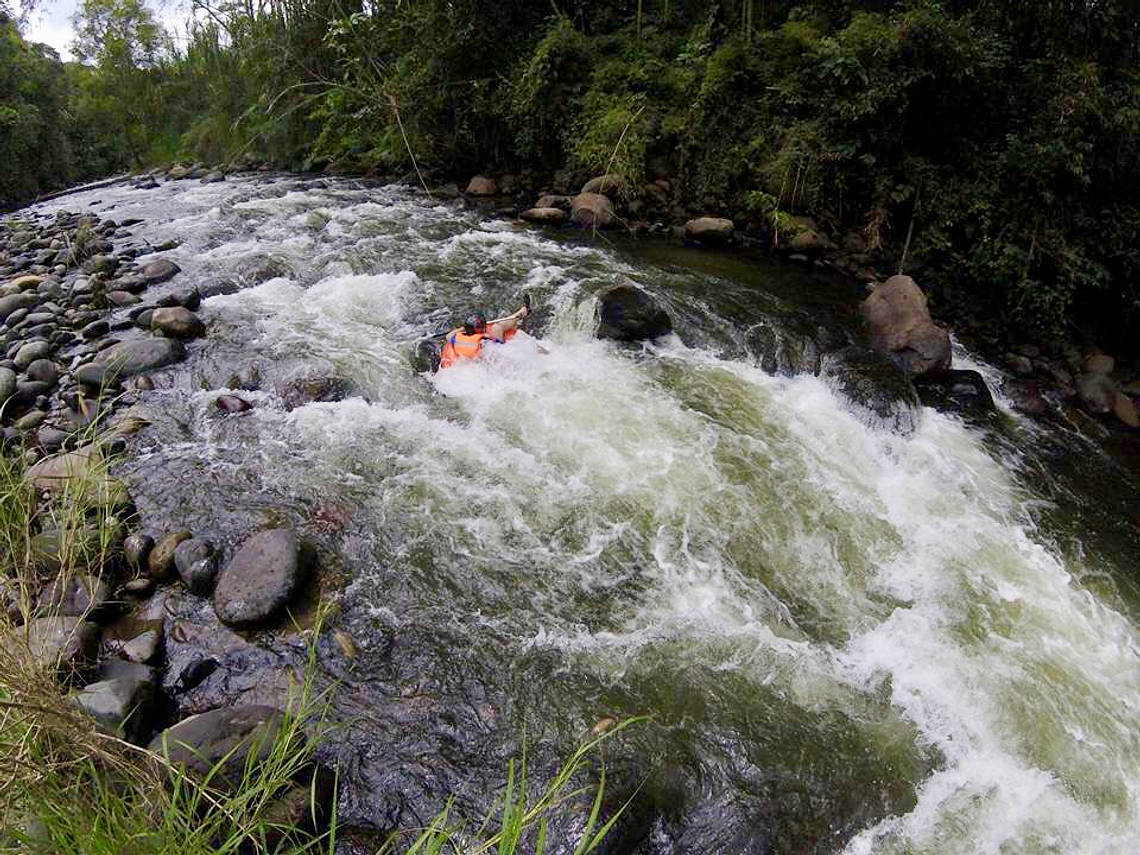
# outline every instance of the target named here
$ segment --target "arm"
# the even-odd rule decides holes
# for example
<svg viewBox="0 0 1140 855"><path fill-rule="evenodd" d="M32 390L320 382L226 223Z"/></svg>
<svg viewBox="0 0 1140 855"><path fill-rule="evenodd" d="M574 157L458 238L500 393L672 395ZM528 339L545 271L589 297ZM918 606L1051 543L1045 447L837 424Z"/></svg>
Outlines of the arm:
<svg viewBox="0 0 1140 855"><path fill-rule="evenodd" d="M516 328L521 321L530 314L530 310L524 306L514 313L504 317L489 321L487 327L487 334L496 339L502 339L506 332Z"/></svg>

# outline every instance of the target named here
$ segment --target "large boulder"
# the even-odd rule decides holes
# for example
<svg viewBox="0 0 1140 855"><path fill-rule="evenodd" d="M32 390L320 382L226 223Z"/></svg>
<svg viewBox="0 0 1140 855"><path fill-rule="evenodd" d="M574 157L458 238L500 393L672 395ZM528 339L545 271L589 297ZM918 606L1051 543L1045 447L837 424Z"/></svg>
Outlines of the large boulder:
<svg viewBox="0 0 1140 855"><path fill-rule="evenodd" d="M311 572L312 558L309 550L292 531L285 529L272 529L253 535L241 546L218 576L213 599L216 614L227 626L244 627L259 624L278 616L302 590Z"/></svg>
<svg viewBox="0 0 1140 855"><path fill-rule="evenodd" d="M848 401L854 413L867 425L904 435L912 434L919 423L920 399L908 375L884 355L870 348L854 345L827 355L822 359L820 376L831 388Z"/></svg>
<svg viewBox="0 0 1140 855"><path fill-rule="evenodd" d="M648 294L634 286L620 285L611 288L598 297L599 322L596 332L598 338L628 342L654 339L672 332L672 321L667 312Z"/></svg>
<svg viewBox="0 0 1140 855"><path fill-rule="evenodd" d="M570 221L575 225L582 228L606 228L613 222L613 208L609 198L601 194L583 192L572 198L571 205Z"/></svg>
<svg viewBox="0 0 1140 855"><path fill-rule="evenodd" d="M981 374L972 370L951 370L928 373L915 378L914 383L920 399L926 405L939 410L959 413L968 418L984 417L995 411L992 394Z"/></svg>
<svg viewBox="0 0 1140 855"><path fill-rule="evenodd" d="M190 717L158 734L148 748L195 777L202 778L212 773L210 784L219 789L233 789L240 785L248 768L269 759L280 734L284 718L278 710L258 704L217 709Z"/></svg>
<svg viewBox="0 0 1140 855"><path fill-rule="evenodd" d="M76 682L87 672L93 661L98 648L99 628L96 624L78 617L64 617L56 616L35 619L21 627L8 631L1 643L9 650L20 656L28 655L34 664L41 669L51 671L65 682Z"/></svg>
<svg viewBox="0 0 1140 855"><path fill-rule="evenodd" d="M730 219L710 217L701 217L686 222L684 229L684 235L687 240L693 240L708 244L724 244L731 241L734 231L734 223Z"/></svg>
<svg viewBox="0 0 1140 855"><path fill-rule="evenodd" d="M950 368L952 355L949 333L932 322L925 296L913 279L903 275L895 275L876 287L859 307L871 328L873 345L877 348L888 353L905 372L913 376L933 371L943 371Z"/></svg>
<svg viewBox="0 0 1140 855"><path fill-rule="evenodd" d="M470 180L466 191L467 195L481 197L494 196L498 191L496 183L494 179L483 176L475 176Z"/></svg>
<svg viewBox="0 0 1140 855"><path fill-rule="evenodd" d="M100 366L103 372L102 377L104 383L117 379L129 377L176 363L185 358L186 353L184 345L176 339L154 337L121 342L110 347L100 353L94 365Z"/></svg>
<svg viewBox="0 0 1140 855"><path fill-rule="evenodd" d="M522 220L542 225L561 225L567 219L567 213L560 208L552 207L544 207L542 208L534 208L523 211L519 216Z"/></svg>
<svg viewBox="0 0 1140 855"><path fill-rule="evenodd" d="M626 178L619 174L605 174L591 179L582 186L581 193L600 194L610 196L628 197L630 190L630 185Z"/></svg>

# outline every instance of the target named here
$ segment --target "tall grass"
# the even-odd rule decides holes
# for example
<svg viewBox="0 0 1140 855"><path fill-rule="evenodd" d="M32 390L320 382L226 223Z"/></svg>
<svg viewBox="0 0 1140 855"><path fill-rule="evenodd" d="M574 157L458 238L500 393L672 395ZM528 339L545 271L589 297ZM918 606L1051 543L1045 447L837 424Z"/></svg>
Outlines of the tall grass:
<svg viewBox="0 0 1140 855"><path fill-rule="evenodd" d="M20 624L40 614L37 594L51 575L37 570L36 538L49 526L60 531L63 544L77 532L86 532L82 547L61 547L59 578L86 571L102 573L113 568L123 523L106 490L109 462L97 443L90 447L97 455L82 478L69 479L45 499L27 482L22 460L0 453L0 577L20 591L15 615L0 607L0 852L51 855L269 855L334 854L338 833L335 788L330 796L324 776L314 774L314 755L321 740L329 735L330 689L317 690L317 642L327 616L323 610L310 630L308 659L293 683L272 747L254 746L235 782L231 766L240 744L201 776L100 728L71 703L54 669L36 661ZM539 855L546 849L549 819L555 811L592 793L591 809L574 851L578 855L596 850L625 807L603 821L604 769L598 786L581 785L599 745L628 726L627 721L580 746L537 794L533 794L525 757L509 763L506 787L479 826L455 818L450 802L427 827L393 834L380 851L386 854L450 853L514 855L525 847ZM307 821L281 816L281 797L302 795L308 803Z"/></svg>

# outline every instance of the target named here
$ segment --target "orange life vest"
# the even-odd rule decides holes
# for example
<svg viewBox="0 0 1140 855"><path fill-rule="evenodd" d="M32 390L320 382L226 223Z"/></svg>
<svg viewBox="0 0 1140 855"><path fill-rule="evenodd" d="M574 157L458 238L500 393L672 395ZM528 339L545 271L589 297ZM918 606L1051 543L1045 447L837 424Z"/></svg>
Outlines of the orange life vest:
<svg viewBox="0 0 1140 855"><path fill-rule="evenodd" d="M441 354L440 367L445 368L450 367L461 359L474 359L480 356L483 342L488 337L483 333L466 334L462 328L457 328L447 334Z"/></svg>
<svg viewBox="0 0 1140 855"><path fill-rule="evenodd" d="M510 329L505 332L502 339L496 339L484 333L466 334L462 328L458 328L447 334L440 358L440 368L450 367L462 359L475 359L481 355L483 342L503 343L512 339L518 332L517 328Z"/></svg>

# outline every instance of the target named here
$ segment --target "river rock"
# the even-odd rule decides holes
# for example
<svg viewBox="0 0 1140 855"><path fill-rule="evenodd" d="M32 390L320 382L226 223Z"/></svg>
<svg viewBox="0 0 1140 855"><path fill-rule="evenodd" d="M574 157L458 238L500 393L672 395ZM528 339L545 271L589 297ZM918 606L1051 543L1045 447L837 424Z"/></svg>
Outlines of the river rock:
<svg viewBox="0 0 1140 855"><path fill-rule="evenodd" d="M576 226L583 228L607 228L613 220L613 207L608 197L595 193L580 193L572 199L571 206L570 221Z"/></svg>
<svg viewBox="0 0 1140 855"><path fill-rule="evenodd" d="M20 347L15 356L14 361L20 370L25 370L34 362L50 355L53 349L52 345L46 341L39 340L29 342Z"/></svg>
<svg viewBox="0 0 1140 855"><path fill-rule="evenodd" d="M171 763L194 775L202 777L212 772L211 785L223 789L239 786L248 767L269 759L283 723L283 714L269 706L247 705L218 709L189 717L159 734L149 745L149 750L163 756Z"/></svg>
<svg viewBox="0 0 1140 855"><path fill-rule="evenodd" d="M796 216L791 219L790 238L786 245L789 251L806 255L816 255L835 248L834 244L824 235L815 221L808 217Z"/></svg>
<svg viewBox="0 0 1140 855"><path fill-rule="evenodd" d="M619 174L605 174L591 179L582 186L580 193L600 194L610 196L628 197L630 189L630 185L626 178Z"/></svg>
<svg viewBox="0 0 1140 855"><path fill-rule="evenodd" d="M467 187L466 194L471 196L484 197L497 195L497 186L495 181L491 178L483 176L475 176L470 181Z"/></svg>
<svg viewBox="0 0 1140 855"><path fill-rule="evenodd" d="M59 371L54 362L49 359L40 358L34 361L27 366L26 373L29 378L33 380L46 383L54 386L58 379Z"/></svg>
<svg viewBox="0 0 1140 855"><path fill-rule="evenodd" d="M909 276L895 275L876 287L860 306L861 313L871 326L873 346L890 354L897 364L910 375L919 375L931 371L948 370L951 364L951 346L949 334L932 322L925 295Z"/></svg>
<svg viewBox="0 0 1140 855"><path fill-rule="evenodd" d="M853 345L827 355L822 361L820 376L834 390L848 401L856 415L872 427L883 428L902 435L909 435L917 429L921 403L917 392L907 373L889 358L874 349Z"/></svg>
<svg viewBox="0 0 1140 855"><path fill-rule="evenodd" d="M86 574L69 575L65 574L46 586L40 593L37 605L39 610L47 615L57 615L71 617L90 617L95 615L106 607L111 599L111 591L109 585L97 576Z"/></svg>
<svg viewBox="0 0 1140 855"><path fill-rule="evenodd" d="M44 277L39 275L27 274L15 278L8 283L8 288L15 293L36 290L44 281Z"/></svg>
<svg viewBox="0 0 1140 855"><path fill-rule="evenodd" d="M4 647L17 655L28 654L37 667L54 673L65 682L76 682L89 669L98 647L99 629L96 624L77 617L52 616L39 618L28 622L25 626L9 631L2 641Z"/></svg>
<svg viewBox="0 0 1140 855"><path fill-rule="evenodd" d="M39 490L54 493L66 492L84 502L103 507L112 507L129 503L129 495L124 484L109 474L101 459L99 451L89 445L71 452L50 456L30 467L25 474L25 479Z"/></svg>
<svg viewBox="0 0 1140 855"><path fill-rule="evenodd" d="M86 325L79 331L82 338L88 341L100 338L109 332L109 323L105 320L96 320Z"/></svg>
<svg viewBox="0 0 1140 855"><path fill-rule="evenodd" d="M179 544L175 550L174 559L177 572L188 590L198 596L205 596L210 592L217 574L214 546L207 540L199 538L192 538Z"/></svg>
<svg viewBox="0 0 1140 855"><path fill-rule="evenodd" d="M1105 414L1113 410L1117 390L1115 382L1105 373L1083 373L1077 380L1077 392L1083 407L1086 411L1098 415Z"/></svg>
<svg viewBox="0 0 1140 855"><path fill-rule="evenodd" d="M561 225L567 219L567 213L559 208L551 207L535 208L525 210L519 214L519 218L525 221L543 225Z"/></svg>
<svg viewBox="0 0 1140 855"><path fill-rule="evenodd" d="M119 266L119 260L113 256L100 253L91 257L83 264L82 268L83 272L90 275L99 274L112 275Z"/></svg>
<svg viewBox="0 0 1140 855"><path fill-rule="evenodd" d="M285 529L273 529L253 535L237 551L218 577L214 592L214 607L219 618L228 625L240 627L258 624L277 616L303 588L311 571L311 557L304 545L292 531Z"/></svg>
<svg viewBox="0 0 1140 855"><path fill-rule="evenodd" d="M292 410L305 404L316 402L330 402L343 400L351 394L352 388L348 381L334 377L317 377L313 378L300 378L289 381L278 390L287 410Z"/></svg>
<svg viewBox="0 0 1140 855"><path fill-rule="evenodd" d="M105 655L117 656L127 661L143 664L150 664L158 661L163 645L165 618L163 611L165 604L161 596L140 607L140 614L129 614L108 626L103 632L102 649ZM153 580L137 579L133 582L144 581L153 586Z"/></svg>
<svg viewBox="0 0 1140 855"><path fill-rule="evenodd" d="M2 405L15 394L17 385L17 377L16 372L8 368L0 367L0 405Z"/></svg>
<svg viewBox="0 0 1140 855"><path fill-rule="evenodd" d="M152 311L150 326L152 330L159 332L166 336L181 339L189 339L201 337L205 334L206 328L204 324L196 314L181 306L165 308L157 308Z"/></svg>
<svg viewBox="0 0 1140 855"><path fill-rule="evenodd" d="M563 195L545 194L538 199L534 207L535 209L552 208L557 208L569 214L572 203L572 197Z"/></svg>
<svg viewBox="0 0 1140 855"><path fill-rule="evenodd" d="M219 183L225 181L225 176L223 172L215 170L208 173L200 179L200 183L207 184Z"/></svg>
<svg viewBox="0 0 1140 855"><path fill-rule="evenodd" d="M698 241L708 244L724 244L731 241L734 231L734 223L731 219L708 217L702 217L685 222L684 230L685 239Z"/></svg>
<svg viewBox="0 0 1140 855"><path fill-rule="evenodd" d="M148 285L160 284L172 278L182 270L176 263L164 258L159 258L143 267L140 273L141 279Z"/></svg>
<svg viewBox="0 0 1140 855"><path fill-rule="evenodd" d="M1113 407L1113 412L1121 422L1130 427L1135 428L1140 427L1140 416L1134 403L1129 396L1120 391L1117 391L1114 398Z"/></svg>
<svg viewBox="0 0 1140 855"><path fill-rule="evenodd" d="M182 343L175 339L155 337L121 342L110 347L100 353L96 363L105 367L104 383L108 378L124 378L173 364L185 358L186 352Z"/></svg>
<svg viewBox="0 0 1140 855"><path fill-rule="evenodd" d="M1004 392L1010 400L1014 410L1030 416L1040 416L1045 414L1049 409L1048 401L1042 396L1039 383L1035 381L1021 381L1003 383Z"/></svg>
<svg viewBox="0 0 1140 855"><path fill-rule="evenodd" d="M252 405L247 401L237 396L231 395L221 395L215 402L218 409L231 414L244 412L252 409Z"/></svg>
<svg viewBox="0 0 1140 855"><path fill-rule="evenodd" d="M172 180L180 180L185 179L190 175L191 171L188 167L181 165L176 165L167 172L167 177Z"/></svg>
<svg viewBox="0 0 1140 855"><path fill-rule="evenodd" d="M122 307L131 305L135 305L141 302L141 299L136 295L124 290L111 290L106 296L109 302L118 307Z"/></svg>
<svg viewBox="0 0 1140 855"><path fill-rule="evenodd" d="M147 564L149 576L159 582L167 581L173 577L175 569L175 553L179 545L192 538L192 533L185 531L170 533L155 544L147 557Z"/></svg>
<svg viewBox="0 0 1140 855"><path fill-rule="evenodd" d="M107 732L121 736L129 741L136 742L150 733L155 694L156 676L153 669L147 666L128 662L109 662L104 668L99 681L90 684L71 696L70 702L93 719L100 728Z"/></svg>
<svg viewBox="0 0 1140 855"><path fill-rule="evenodd" d="M41 410L32 410L17 419L13 424L16 429L22 432L28 432L36 430L44 421L47 417L47 413Z"/></svg>
<svg viewBox="0 0 1140 855"><path fill-rule="evenodd" d="M38 294L29 292L24 292L2 297L0 297L0 323L4 323L12 313L20 309L30 309L36 306L40 303L40 298Z"/></svg>
<svg viewBox="0 0 1140 855"><path fill-rule="evenodd" d="M597 338L628 342L654 339L672 332L672 321L667 312L648 293L629 285L618 285L609 289L598 298L599 310L599 324L596 331Z"/></svg>

